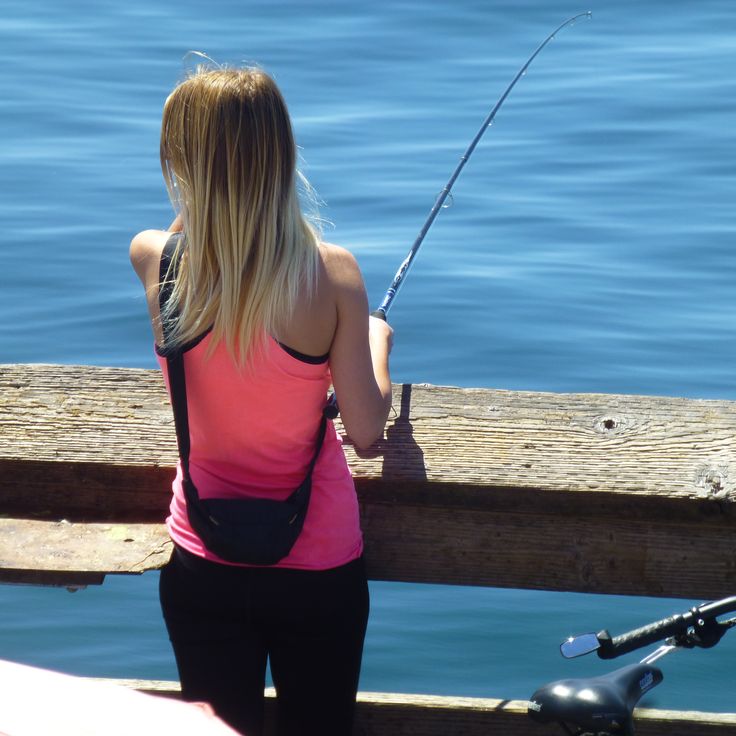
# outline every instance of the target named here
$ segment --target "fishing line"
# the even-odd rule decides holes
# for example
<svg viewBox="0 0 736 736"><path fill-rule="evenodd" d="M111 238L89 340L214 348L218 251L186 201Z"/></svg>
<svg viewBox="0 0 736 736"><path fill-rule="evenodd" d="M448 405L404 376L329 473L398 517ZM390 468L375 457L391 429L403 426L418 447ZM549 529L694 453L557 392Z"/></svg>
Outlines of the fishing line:
<svg viewBox="0 0 736 736"><path fill-rule="evenodd" d="M385 321L389 310L407 274L424 239L441 209L446 206L445 202L449 196L452 204L451 189L485 132L492 124L497 113L520 78L525 75L528 68L537 56L556 35L567 26L573 24L580 18L592 18L592 11L587 11L568 18L549 34L522 66L493 107L464 153L445 186L441 191L408 254L400 266L380 305L370 314ZM330 397L324 411L328 418L335 418L339 412L334 392Z"/></svg>

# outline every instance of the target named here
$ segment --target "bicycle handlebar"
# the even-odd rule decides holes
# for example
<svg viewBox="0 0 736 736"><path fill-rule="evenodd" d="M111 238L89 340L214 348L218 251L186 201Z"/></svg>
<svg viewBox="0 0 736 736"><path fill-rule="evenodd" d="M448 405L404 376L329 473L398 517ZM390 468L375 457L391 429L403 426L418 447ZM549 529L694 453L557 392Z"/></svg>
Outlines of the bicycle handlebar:
<svg viewBox="0 0 736 736"><path fill-rule="evenodd" d="M670 637L685 637L692 629L694 635L687 638L690 646L696 645L706 647L712 646L719 640L729 625L717 623L716 617L723 614L736 611L736 596L726 598L694 607L690 611L665 618L638 628L616 637L612 637L607 630L601 631L597 636L600 645L597 651L600 658L611 659L633 651L639 648Z"/></svg>
<svg viewBox="0 0 736 736"><path fill-rule="evenodd" d="M600 646L597 652L600 659L612 659L666 638L686 631L689 623L686 618L689 614L682 615L678 614L630 631L615 637L611 637L610 633L606 630L601 631L597 636Z"/></svg>

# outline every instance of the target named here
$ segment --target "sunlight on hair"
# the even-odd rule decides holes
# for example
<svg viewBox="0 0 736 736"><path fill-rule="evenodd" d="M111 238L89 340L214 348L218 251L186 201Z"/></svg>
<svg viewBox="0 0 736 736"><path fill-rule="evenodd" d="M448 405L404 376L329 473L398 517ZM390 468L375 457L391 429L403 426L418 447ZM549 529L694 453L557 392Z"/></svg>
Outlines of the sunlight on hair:
<svg viewBox="0 0 736 736"><path fill-rule="evenodd" d="M273 79L260 68L200 68L177 86L165 102L161 133L161 166L173 204L180 207L186 243L173 293L164 313L179 311L172 337L175 344L185 344L212 326L211 349L222 338L240 365L271 336L278 337L278 328L291 318L298 293L312 294L317 276L319 235L318 198L297 167L297 151L286 104ZM314 225L303 215L299 192L306 208Z"/></svg>
<svg viewBox="0 0 736 736"><path fill-rule="evenodd" d="M296 167L296 176L297 192L300 204L305 217L313 227L320 238L325 228L334 228L334 223L326 218L322 217L320 213L320 208L325 206L325 202L321 198L302 171L300 167ZM298 150L299 161L303 163L303 160Z"/></svg>
<svg viewBox="0 0 736 736"><path fill-rule="evenodd" d="M196 50L189 50L182 59L182 65L188 73L188 76L202 69L209 70L213 68L219 70L224 69L223 65L217 62L204 52Z"/></svg>

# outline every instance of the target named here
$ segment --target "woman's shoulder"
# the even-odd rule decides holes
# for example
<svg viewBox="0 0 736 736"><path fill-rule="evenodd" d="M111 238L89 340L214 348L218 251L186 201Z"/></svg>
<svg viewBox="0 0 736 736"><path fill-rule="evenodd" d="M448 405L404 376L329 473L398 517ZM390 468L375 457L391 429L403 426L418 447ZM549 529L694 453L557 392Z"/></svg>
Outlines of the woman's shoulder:
<svg viewBox="0 0 736 736"><path fill-rule="evenodd" d="M321 259L328 277L333 286L340 288L363 288L363 280L359 266L353 254L345 248L331 243L322 242L319 247Z"/></svg>
<svg viewBox="0 0 736 736"><path fill-rule="evenodd" d="M151 229L142 231L135 235L131 241L129 251L131 264L141 280L146 282L151 273L158 274L158 270L162 252L172 233L168 231Z"/></svg>

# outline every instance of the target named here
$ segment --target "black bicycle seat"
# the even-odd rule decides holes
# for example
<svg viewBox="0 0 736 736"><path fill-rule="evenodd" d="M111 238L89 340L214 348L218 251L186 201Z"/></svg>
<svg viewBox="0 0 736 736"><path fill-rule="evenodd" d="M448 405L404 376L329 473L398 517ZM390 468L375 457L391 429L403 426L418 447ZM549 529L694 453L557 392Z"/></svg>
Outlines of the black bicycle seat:
<svg viewBox="0 0 736 736"><path fill-rule="evenodd" d="M632 712L642 695L664 679L660 669L651 665L633 664L598 677L570 679L553 682L535 691L529 703L529 714L532 719L541 723L560 722L575 725L596 734L600 733L619 734L629 736L633 734Z"/></svg>

